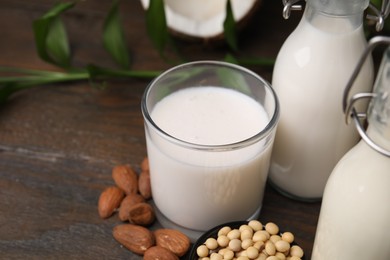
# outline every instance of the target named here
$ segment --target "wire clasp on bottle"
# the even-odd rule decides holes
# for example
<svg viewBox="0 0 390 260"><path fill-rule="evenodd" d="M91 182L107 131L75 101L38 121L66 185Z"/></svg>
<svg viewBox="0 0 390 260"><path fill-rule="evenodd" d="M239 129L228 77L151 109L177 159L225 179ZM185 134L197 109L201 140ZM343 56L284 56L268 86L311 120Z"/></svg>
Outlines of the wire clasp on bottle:
<svg viewBox="0 0 390 260"><path fill-rule="evenodd" d="M385 23L385 20L388 16L390 12L390 1L388 0L382 0L381 9L380 11L375 5L371 3L369 4L369 8L375 13L373 14L368 14L367 17L368 20L371 20L376 22L376 31L380 32L383 28Z"/></svg>
<svg viewBox="0 0 390 260"><path fill-rule="evenodd" d="M288 19L290 17L291 11L295 11L297 10L299 11L303 9L302 5L298 5L295 3L302 1L300 0L282 0L284 6L283 11L283 15L284 19Z"/></svg>
<svg viewBox="0 0 390 260"><path fill-rule="evenodd" d="M358 101L362 99L369 99L376 98L377 94L372 92L366 93L356 93L348 100L349 95L350 91L368 56L369 56L373 49L382 44L390 45L390 37L378 36L373 38L369 41L367 46L365 50L360 58L356 67L353 72L351 77L348 82L344 90L343 96L342 107L345 114L345 119L347 124L349 124L352 117L358 132L364 141L372 148L378 152L390 158L390 151L389 151L375 143L366 133L363 125L362 120L367 120L367 111L363 112L359 112L355 110L354 104Z"/></svg>

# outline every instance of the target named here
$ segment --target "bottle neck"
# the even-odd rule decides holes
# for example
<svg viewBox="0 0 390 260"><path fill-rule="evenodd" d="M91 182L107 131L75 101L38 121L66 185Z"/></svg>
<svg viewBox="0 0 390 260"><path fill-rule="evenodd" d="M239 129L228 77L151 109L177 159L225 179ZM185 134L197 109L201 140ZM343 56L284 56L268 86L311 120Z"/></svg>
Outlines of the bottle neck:
<svg viewBox="0 0 390 260"><path fill-rule="evenodd" d="M318 29L324 31L331 33L340 34L352 32L362 26L363 22L363 17L364 9L359 7L359 12L355 12L345 11L343 9L339 9L335 10L336 7L341 7L347 4L339 3L345 1L351 1L349 0L338 0L340 1L332 0L307 0L307 3L304 14L305 19L312 25ZM327 3L331 2L330 5L325 5L324 1Z"/></svg>
<svg viewBox="0 0 390 260"><path fill-rule="evenodd" d="M306 0L308 6L319 12L332 16L346 16L361 15L368 6L370 1L368 0Z"/></svg>
<svg viewBox="0 0 390 260"><path fill-rule="evenodd" d="M372 125L369 125L366 131L367 136L377 145L388 151L390 151L390 133L389 128L378 128Z"/></svg>
<svg viewBox="0 0 390 260"><path fill-rule="evenodd" d="M368 119L370 127L375 129L379 133L390 143L390 46L385 51L382 60L374 86L373 92L377 95L371 100L368 111Z"/></svg>
<svg viewBox="0 0 390 260"><path fill-rule="evenodd" d="M382 60L374 86L373 91L375 95L373 99L371 99L368 110L368 125L367 134L374 142L376 144L387 150L390 154L390 46L385 51Z"/></svg>

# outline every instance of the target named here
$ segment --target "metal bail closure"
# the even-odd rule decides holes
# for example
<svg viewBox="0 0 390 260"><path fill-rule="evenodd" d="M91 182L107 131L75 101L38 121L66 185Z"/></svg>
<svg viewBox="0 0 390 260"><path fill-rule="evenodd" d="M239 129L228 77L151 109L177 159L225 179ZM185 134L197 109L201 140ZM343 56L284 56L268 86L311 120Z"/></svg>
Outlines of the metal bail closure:
<svg viewBox="0 0 390 260"><path fill-rule="evenodd" d="M288 19L290 17L291 11L298 11L302 10L302 5L294 5L298 2L302 0L282 0L284 6L283 11L283 17L284 19Z"/></svg>
<svg viewBox="0 0 390 260"><path fill-rule="evenodd" d="M385 20L388 16L390 12L390 1L388 0L382 0L381 10L378 9L374 4L370 3L369 6L369 8L374 12L373 16L372 14L368 14L367 17L368 20L371 20L376 22L376 31L378 31L378 32L382 30L384 26Z"/></svg>
<svg viewBox="0 0 390 260"><path fill-rule="evenodd" d="M366 134L363 124L360 120L367 120L367 112L357 112L354 105L358 100L367 98L369 99L377 97L375 93L358 93L353 95L348 102L349 93L364 63L371 52L374 48L382 44L390 45L390 37L378 36L373 38L369 41L365 50L360 58L356 67L353 72L351 77L348 82L345 88L343 95L343 102L342 104L346 122L349 125L351 117L353 119L358 132L364 141L372 148L378 152L385 156L390 157L390 152L377 144Z"/></svg>

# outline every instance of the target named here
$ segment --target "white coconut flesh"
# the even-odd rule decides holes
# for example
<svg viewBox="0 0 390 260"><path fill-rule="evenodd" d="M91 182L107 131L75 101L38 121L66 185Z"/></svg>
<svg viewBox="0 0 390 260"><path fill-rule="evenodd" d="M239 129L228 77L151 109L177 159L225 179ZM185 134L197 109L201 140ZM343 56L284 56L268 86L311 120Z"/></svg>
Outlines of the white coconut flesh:
<svg viewBox="0 0 390 260"><path fill-rule="evenodd" d="M223 25L226 15L226 4L227 0L164 0L167 25L170 29L182 34L194 37L205 38L211 38L223 34ZM249 14L256 5L259 0L231 0L232 8L235 21L239 22ZM150 0L141 0L144 9L148 9Z"/></svg>

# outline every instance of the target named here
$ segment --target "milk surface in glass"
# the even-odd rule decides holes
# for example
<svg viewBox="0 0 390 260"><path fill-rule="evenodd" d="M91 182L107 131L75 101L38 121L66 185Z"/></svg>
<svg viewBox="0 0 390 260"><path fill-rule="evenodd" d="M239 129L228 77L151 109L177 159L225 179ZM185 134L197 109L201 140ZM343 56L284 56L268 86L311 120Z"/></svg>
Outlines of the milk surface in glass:
<svg viewBox="0 0 390 260"><path fill-rule="evenodd" d="M270 179L277 187L293 196L304 199L321 199L326 182L336 163L351 147L357 143L359 137L353 126L345 126L341 107L343 88L346 84L367 44L361 26L354 28L350 20L343 17L337 18L325 15L312 16L307 14L302 19L299 25L286 41L279 53L273 75L272 84L280 100L281 115L275 139L270 172ZM362 69L353 87L355 92L362 92L372 86L373 73L370 59Z"/></svg>
<svg viewBox="0 0 390 260"><path fill-rule="evenodd" d="M271 142L264 140L244 148L216 152L185 148L161 137L158 133L147 130L146 136L151 172L151 181L154 201L159 210L169 219L179 225L196 230L206 230L216 225L233 220L247 219L259 212L262 201L264 188L267 177L271 147ZM162 131L176 138L186 142L205 145L220 145L234 143L245 140L259 133L269 123L269 118L263 107L255 100L235 90L218 87L209 86L189 88L177 91L169 95L158 102L151 113L151 118Z"/></svg>

